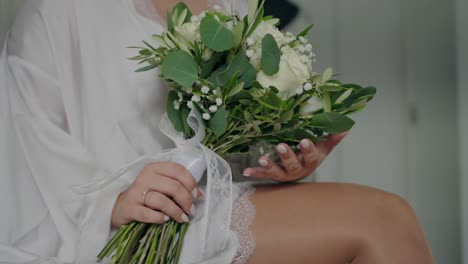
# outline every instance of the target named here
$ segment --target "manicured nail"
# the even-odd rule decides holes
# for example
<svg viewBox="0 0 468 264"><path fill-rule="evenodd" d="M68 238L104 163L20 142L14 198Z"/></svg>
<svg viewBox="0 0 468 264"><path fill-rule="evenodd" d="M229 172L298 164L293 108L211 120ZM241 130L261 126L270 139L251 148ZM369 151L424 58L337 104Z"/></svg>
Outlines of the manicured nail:
<svg viewBox="0 0 468 264"><path fill-rule="evenodd" d="M170 220L170 217L166 215L164 215L164 222L166 222Z"/></svg>
<svg viewBox="0 0 468 264"><path fill-rule="evenodd" d="M259 159L259 161L258 161L261 166L263 167L267 167L269 164L269 162L265 159Z"/></svg>
<svg viewBox="0 0 468 264"><path fill-rule="evenodd" d="M196 188L194 188L192 192L192 194L194 199L198 198L198 189Z"/></svg>
<svg viewBox="0 0 468 264"><path fill-rule="evenodd" d="M281 154L286 154L287 152L287 148L282 144L281 144L276 147L277 151Z"/></svg>
<svg viewBox="0 0 468 264"><path fill-rule="evenodd" d="M251 170L249 169L247 169L243 171L243 176L247 177L251 177Z"/></svg>
<svg viewBox="0 0 468 264"><path fill-rule="evenodd" d="M188 216L184 213L182 213L181 218L183 222L188 222L189 220Z"/></svg>
<svg viewBox="0 0 468 264"><path fill-rule="evenodd" d="M192 217L195 213L195 207L192 203L192 205L190 209L190 215L192 215Z"/></svg>
<svg viewBox="0 0 468 264"><path fill-rule="evenodd" d="M310 147L310 143L308 139L304 139L300 141L300 146L305 149L308 149Z"/></svg>

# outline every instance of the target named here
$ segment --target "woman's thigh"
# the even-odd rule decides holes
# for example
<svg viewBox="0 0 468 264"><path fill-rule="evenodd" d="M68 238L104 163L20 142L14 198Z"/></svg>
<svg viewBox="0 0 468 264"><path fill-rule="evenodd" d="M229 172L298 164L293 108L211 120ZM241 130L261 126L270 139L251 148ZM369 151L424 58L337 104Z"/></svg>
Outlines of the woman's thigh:
<svg viewBox="0 0 468 264"><path fill-rule="evenodd" d="M251 227L256 243L255 250L248 262L256 264L263 263L318 263L322 264L333 263L350 263L365 247L375 232L375 236L387 237L398 240L392 229L393 223L398 224L399 221L408 222L407 219L391 219L398 218L392 208L398 207L403 208L398 204L405 201L394 195L368 187L348 184L318 183L305 184L275 185L257 188L251 199L256 208L256 215ZM406 215L413 215L409 211Z"/></svg>

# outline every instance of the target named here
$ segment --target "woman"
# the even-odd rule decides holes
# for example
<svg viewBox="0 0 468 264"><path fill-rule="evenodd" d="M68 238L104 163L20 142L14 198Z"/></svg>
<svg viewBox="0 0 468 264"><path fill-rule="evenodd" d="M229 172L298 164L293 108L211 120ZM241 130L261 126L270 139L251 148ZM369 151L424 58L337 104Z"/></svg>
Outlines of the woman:
<svg viewBox="0 0 468 264"><path fill-rule="evenodd" d="M0 63L1 88L0 97L2 135L0 140L4 145L5 154L0 187L0 207L4 213L0 221L0 263L93 263L97 254L106 242L112 229L135 220L150 223L162 223L170 217L181 223L196 213L205 198L187 170L176 163L166 162L151 163L130 171L112 183L87 195L80 195L70 188L104 178L142 155L171 146L160 131L151 129L164 112L164 89L154 89L160 84L154 72L134 74L135 65L124 59L132 56L134 51L124 48L163 30L164 12L177 2L173 0L107 0L95 1L29 0L11 30ZM233 201L228 201L232 212L231 231L216 233L215 224L209 241L228 241L220 249L213 243L212 251L197 252L196 233L188 234L180 263L432 263L433 259L415 214L405 201L397 196L371 188L344 184L289 184L258 187L254 193L248 185L235 185ZM244 169L243 174L248 177L271 179L280 182L296 181L312 173L345 135L329 136L328 141L314 145L310 140L304 139L297 154L281 143L277 148L282 164L276 164L264 156L259 161L260 167ZM196 15L213 3L206 0L186 2ZM146 122L134 122L136 116L143 116Z"/></svg>

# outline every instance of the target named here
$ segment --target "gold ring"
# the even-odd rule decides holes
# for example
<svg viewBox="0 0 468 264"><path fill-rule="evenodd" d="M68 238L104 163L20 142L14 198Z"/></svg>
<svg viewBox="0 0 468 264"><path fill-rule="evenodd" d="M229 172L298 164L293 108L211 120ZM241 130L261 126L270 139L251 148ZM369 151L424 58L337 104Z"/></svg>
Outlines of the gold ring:
<svg viewBox="0 0 468 264"><path fill-rule="evenodd" d="M143 205L147 206L146 205L146 196L149 192L153 191L153 190L149 188L147 189L143 192Z"/></svg>

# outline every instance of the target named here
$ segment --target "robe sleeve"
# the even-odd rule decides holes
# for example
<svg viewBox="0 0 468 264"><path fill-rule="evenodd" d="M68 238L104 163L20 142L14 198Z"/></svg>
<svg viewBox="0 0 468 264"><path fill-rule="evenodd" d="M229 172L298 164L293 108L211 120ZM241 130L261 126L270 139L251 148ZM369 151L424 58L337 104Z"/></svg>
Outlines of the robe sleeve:
<svg viewBox="0 0 468 264"><path fill-rule="evenodd" d="M62 99L62 87L54 59L59 53L54 53L47 23L39 9L42 0L28 1L16 21L10 33L0 59L0 210L3 214L0 218L0 263L94 263L97 255L109 238L112 209L118 194L127 187L127 182L117 180L99 191L85 195L76 194L72 188L106 176L112 173L106 166L97 162L93 153L89 150L75 137L68 130L66 107Z"/></svg>

